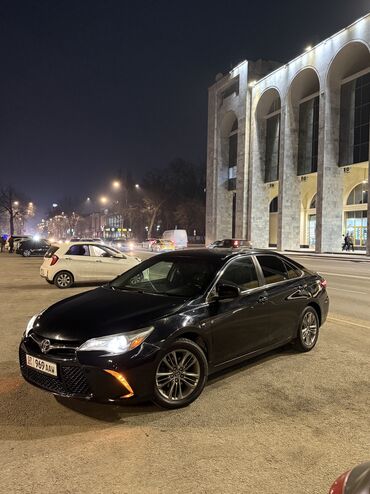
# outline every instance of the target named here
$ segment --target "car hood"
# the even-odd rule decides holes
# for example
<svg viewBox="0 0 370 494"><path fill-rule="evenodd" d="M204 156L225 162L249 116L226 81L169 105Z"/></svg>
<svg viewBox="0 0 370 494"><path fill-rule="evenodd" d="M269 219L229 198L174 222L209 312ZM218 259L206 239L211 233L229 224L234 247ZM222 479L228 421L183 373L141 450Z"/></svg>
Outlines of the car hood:
<svg viewBox="0 0 370 494"><path fill-rule="evenodd" d="M90 338L134 330L150 325L156 320L172 314L180 309L185 304L185 299L165 296L115 290L107 287L101 287L94 290L73 296L56 303L43 312L37 321L34 332L41 337L56 340L82 342Z"/></svg>

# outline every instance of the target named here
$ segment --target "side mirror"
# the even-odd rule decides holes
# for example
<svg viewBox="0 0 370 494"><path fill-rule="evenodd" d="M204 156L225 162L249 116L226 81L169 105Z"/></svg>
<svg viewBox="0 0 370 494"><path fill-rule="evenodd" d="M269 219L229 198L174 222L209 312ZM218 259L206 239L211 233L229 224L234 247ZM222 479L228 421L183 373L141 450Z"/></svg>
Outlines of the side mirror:
<svg viewBox="0 0 370 494"><path fill-rule="evenodd" d="M231 284L221 283L219 284L218 284L216 288L217 294L217 298L220 300L230 299L239 297L240 295L240 291L239 287L236 286Z"/></svg>

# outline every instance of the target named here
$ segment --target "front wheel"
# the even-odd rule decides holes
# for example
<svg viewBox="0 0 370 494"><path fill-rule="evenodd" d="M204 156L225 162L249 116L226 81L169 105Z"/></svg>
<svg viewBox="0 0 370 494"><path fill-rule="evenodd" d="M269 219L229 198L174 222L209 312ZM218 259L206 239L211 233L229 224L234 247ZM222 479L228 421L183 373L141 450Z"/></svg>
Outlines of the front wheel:
<svg viewBox="0 0 370 494"><path fill-rule="evenodd" d="M31 253L31 251L29 250L24 250L22 255L24 256L22 257L30 257Z"/></svg>
<svg viewBox="0 0 370 494"><path fill-rule="evenodd" d="M207 360L203 351L197 344L190 340L183 338L175 341L162 355L156 370L155 376L153 402L161 408L174 409L184 407L196 400L201 393L207 380L208 372L208 365Z"/></svg>
<svg viewBox="0 0 370 494"><path fill-rule="evenodd" d="M66 271L60 271L54 278L54 283L58 288L63 289L71 287L74 281L72 274Z"/></svg>
<svg viewBox="0 0 370 494"><path fill-rule="evenodd" d="M317 342L319 334L319 321L317 313L313 307L309 306L306 307L301 316L299 324L297 337L294 343L295 348L299 351L303 352L307 352L313 349Z"/></svg>

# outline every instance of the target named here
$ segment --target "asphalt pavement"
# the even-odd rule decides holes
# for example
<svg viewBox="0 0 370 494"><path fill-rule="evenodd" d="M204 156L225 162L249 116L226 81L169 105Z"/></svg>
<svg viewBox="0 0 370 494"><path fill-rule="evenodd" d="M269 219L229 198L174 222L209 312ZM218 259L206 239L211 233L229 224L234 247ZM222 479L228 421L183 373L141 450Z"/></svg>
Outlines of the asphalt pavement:
<svg viewBox="0 0 370 494"><path fill-rule="evenodd" d="M328 320L322 329L317 347L309 354L298 354L289 347L270 353L220 374L211 379L200 398L187 409L163 412L150 404L139 406L113 406L58 399L24 382L19 374L17 356L19 340L30 317L53 302L94 287L88 286L60 290L41 279L38 274L41 259L28 259L0 253L0 493L44 492L58 493L176 493L325 494L336 477L356 464L369 460L370 430L369 426L370 264L299 256L299 261L327 277L331 306Z"/></svg>

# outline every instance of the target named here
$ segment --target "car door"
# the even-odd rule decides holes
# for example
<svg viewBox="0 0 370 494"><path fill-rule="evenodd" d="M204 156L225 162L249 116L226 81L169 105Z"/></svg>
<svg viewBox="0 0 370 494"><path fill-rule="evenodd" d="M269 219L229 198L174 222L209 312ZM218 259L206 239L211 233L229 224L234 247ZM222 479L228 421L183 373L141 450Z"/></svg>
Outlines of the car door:
<svg viewBox="0 0 370 494"><path fill-rule="evenodd" d="M95 268L96 280L101 281L109 281L116 277L127 269L127 263L125 263L126 257L121 254L124 257L113 257L119 253L107 247L103 246L94 245L90 245L90 253L95 262Z"/></svg>
<svg viewBox="0 0 370 494"><path fill-rule="evenodd" d="M306 286L302 277L303 273L289 265L281 258L273 254L257 254L256 259L259 267L260 267L264 282L264 292L266 297L265 306L269 313L271 318L269 326L270 330L269 335L269 343L273 344L287 340L294 335L298 324L299 318L307 302L307 295Z"/></svg>
<svg viewBox="0 0 370 494"><path fill-rule="evenodd" d="M65 269L72 273L76 281L91 281L95 280L94 259L90 255L89 246L86 244L75 244L70 246L68 250L64 256L64 261Z"/></svg>
<svg viewBox="0 0 370 494"><path fill-rule="evenodd" d="M265 306L265 296L263 288L260 284L255 262L252 256L243 256L231 261L226 267L217 284L222 283L237 285L241 291L240 296L234 299L210 302L210 317L205 323L211 334L214 349L213 356L215 365L219 365L257 350L264 346L267 338L270 319Z"/></svg>

